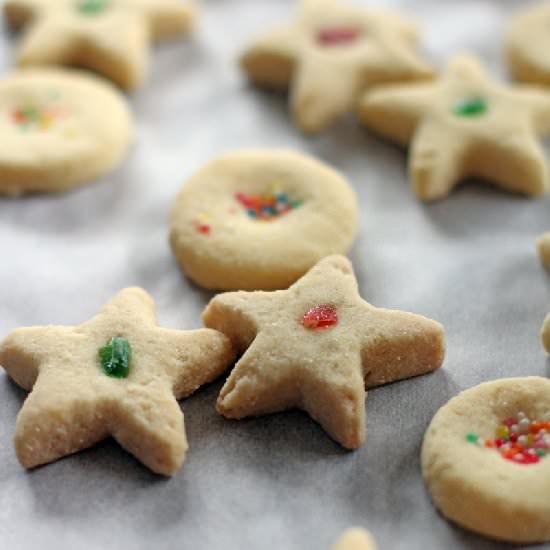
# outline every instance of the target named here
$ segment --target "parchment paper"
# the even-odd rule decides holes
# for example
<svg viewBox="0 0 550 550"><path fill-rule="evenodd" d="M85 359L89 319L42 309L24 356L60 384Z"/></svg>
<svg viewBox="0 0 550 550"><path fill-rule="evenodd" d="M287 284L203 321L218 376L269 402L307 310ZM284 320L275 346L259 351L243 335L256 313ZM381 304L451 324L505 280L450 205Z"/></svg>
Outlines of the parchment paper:
<svg viewBox="0 0 550 550"><path fill-rule="evenodd" d="M294 2L287 0L206 0L198 29L192 40L167 44L155 49L152 75L147 86L130 98L138 120L139 139L130 156L117 171L88 187L63 195L0 200L0 335L22 325L80 323L94 315L100 306L126 285L141 285L155 297L162 325L187 329L200 327L200 314L211 295L192 286L180 273L167 244L168 212L181 183L203 162L224 151L247 146L284 146L311 153L334 165L348 177L359 195L362 228L351 255L364 297L375 305L418 312L443 322L448 333L448 354L441 372L370 391L367 401L369 431L365 447L354 453L343 451L306 414L292 412L239 422L226 421L213 410L221 382L205 388L182 403L191 449L184 467L172 480L157 478L111 441L33 472L25 472L17 462L12 445L15 418L26 394L0 373L0 549L54 549L325 550L348 525L370 527L381 549L503 548L452 526L439 516L429 500L420 475L419 452L423 434L434 413L454 394L483 381L507 376L548 375L550 367L539 340L539 327L550 306L550 275L539 265L534 248L535 236L550 228L550 199L530 200L475 182L464 185L448 199L428 206L419 203L408 188L405 153L365 132L352 118L322 136L306 139L291 125L284 98L256 91L245 83L234 60L240 50L258 31L288 17ZM438 67L455 51L473 49L498 75L505 76L501 36L508 14L528 2L504 0L396 0L378 2L416 16L425 27L425 51ZM0 65L6 72L12 65L13 38L5 31L0 38Z"/></svg>

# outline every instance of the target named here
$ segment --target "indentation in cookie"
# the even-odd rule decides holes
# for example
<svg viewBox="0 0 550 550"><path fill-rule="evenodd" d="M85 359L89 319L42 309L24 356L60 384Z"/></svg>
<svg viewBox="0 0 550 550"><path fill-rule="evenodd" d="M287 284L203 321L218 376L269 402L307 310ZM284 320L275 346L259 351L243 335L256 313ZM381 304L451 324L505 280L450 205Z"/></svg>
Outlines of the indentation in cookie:
<svg viewBox="0 0 550 550"><path fill-rule="evenodd" d="M243 207L250 218L260 221L273 221L302 206L304 201L294 199L287 193L277 187L266 193L253 193L249 194L241 191L235 194L236 201Z"/></svg>
<svg viewBox="0 0 550 550"><path fill-rule="evenodd" d="M39 130L46 131L53 127L57 121L67 115L67 110L62 106L57 104L57 96L54 95L50 105L42 105L34 101L26 101L13 108L11 112L11 118L21 131Z"/></svg>
<svg viewBox="0 0 550 550"><path fill-rule="evenodd" d="M338 316L336 308L330 305L324 304L323 305L319 305L312 308L305 313L301 321L301 324L308 329L325 329L334 326L338 323Z"/></svg>
<svg viewBox="0 0 550 550"><path fill-rule="evenodd" d="M452 111L455 115L462 117L476 117L485 114L488 109L488 104L485 98L481 96L472 96L458 102L453 106Z"/></svg>
<svg viewBox="0 0 550 550"><path fill-rule="evenodd" d="M506 418L495 428L495 437L486 439L482 438L474 432L467 433L466 440L470 443L497 450L503 458L522 465L536 464L550 452L550 420L541 421L528 418L524 412L518 412L515 416Z"/></svg>
<svg viewBox="0 0 550 550"><path fill-rule="evenodd" d="M317 34L317 41L319 45L328 47L335 46L342 46L354 44L359 39L361 32L358 28L351 26L332 26L330 27L325 27L319 30Z"/></svg>
<svg viewBox="0 0 550 550"><path fill-rule="evenodd" d="M84 14L88 14L92 15L100 13L107 9L110 0L76 0L76 8L80 13Z"/></svg>

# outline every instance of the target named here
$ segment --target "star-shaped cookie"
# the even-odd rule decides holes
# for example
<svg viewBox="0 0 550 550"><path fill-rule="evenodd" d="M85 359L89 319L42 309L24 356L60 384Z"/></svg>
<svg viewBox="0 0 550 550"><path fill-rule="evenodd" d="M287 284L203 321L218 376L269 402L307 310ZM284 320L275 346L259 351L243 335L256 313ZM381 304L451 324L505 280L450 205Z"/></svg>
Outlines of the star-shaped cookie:
<svg viewBox="0 0 550 550"><path fill-rule="evenodd" d="M332 550L376 550L376 545L370 533L364 529L354 528L352 529L348 529L341 537L333 547Z"/></svg>
<svg viewBox="0 0 550 550"><path fill-rule="evenodd" d="M111 435L127 450L155 473L173 475L183 462L187 448L183 415L176 400L188 396L200 386L217 378L233 360L231 344L225 336L213 330L177 331L156 327L154 302L146 292L138 288L130 288L122 291L91 320L76 327L49 326L16 329L0 345L0 363L14 381L26 390L32 390L21 410L16 423L15 444L17 456L24 467L30 468L47 463L89 447Z"/></svg>
<svg viewBox="0 0 550 550"><path fill-rule="evenodd" d="M550 50L550 2L546 1L532 4L511 19L506 38L506 54L511 73L516 80L550 86L550 58L548 54Z"/></svg>
<svg viewBox="0 0 550 550"><path fill-rule="evenodd" d="M154 40L187 32L192 24L193 10L188 0L7 0L4 4L4 11L7 19L15 28L24 27L18 54L18 64L22 66L45 65L75 65L96 71L125 89L134 89L141 84L147 74L150 43Z"/></svg>
<svg viewBox="0 0 550 550"><path fill-rule="evenodd" d="M244 352L222 389L217 402L217 410L226 417L237 419L280 411L296 407L304 410L323 427L328 434L346 448L357 448L364 442L366 421L365 402L365 387L371 387L430 372L440 367L444 356L444 330L439 323L414 314L375 308L360 298L351 263L344 256L329 256L321 261L288 290L271 292L234 292L218 295L210 303L203 314L204 325L226 333L239 353Z"/></svg>
<svg viewBox="0 0 550 550"><path fill-rule="evenodd" d="M247 49L241 60L243 68L255 83L279 90L290 90L291 107L295 120L304 131L313 133L322 131L343 115L353 110L360 95L366 88L378 83L431 78L433 74L431 69L416 53L418 37L415 25L395 13L361 8L340 0L301 0L296 15L290 23L278 27Z"/></svg>
<svg viewBox="0 0 550 550"><path fill-rule="evenodd" d="M366 93L360 104L359 115L366 126L403 145L410 145L409 171L415 193L423 200L433 200L446 196L459 181L467 177L478 177L486 179L508 190L538 196L548 189L548 173L543 150L537 138L550 132L550 93L533 87L507 86L492 81L476 59L468 55L461 55L452 59L445 73L434 83L409 84L379 87Z"/></svg>

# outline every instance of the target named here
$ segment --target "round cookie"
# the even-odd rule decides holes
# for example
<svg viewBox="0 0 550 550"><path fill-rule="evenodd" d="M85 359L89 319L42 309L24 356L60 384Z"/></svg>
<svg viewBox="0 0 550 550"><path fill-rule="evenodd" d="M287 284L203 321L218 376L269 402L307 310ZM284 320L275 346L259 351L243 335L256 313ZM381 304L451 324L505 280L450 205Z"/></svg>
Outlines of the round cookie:
<svg viewBox="0 0 550 550"><path fill-rule="evenodd" d="M346 531L336 543L331 550L376 550L376 545L370 533L364 529L358 528L351 528Z"/></svg>
<svg viewBox="0 0 550 550"><path fill-rule="evenodd" d="M133 137L133 123L131 115L122 96L109 84L95 76L61 70L44 70L31 69L18 71L0 81L0 138L3 144L0 150L0 193L17 194L28 192L55 192L65 190L105 174L121 160Z"/></svg>
<svg viewBox="0 0 550 550"><path fill-rule="evenodd" d="M179 195L173 208L170 237L172 248L184 272L198 285L213 289L271 290L288 287L326 255L346 252L350 248L357 229L357 206L354 192L342 176L326 165L302 154L281 150L249 150L228 154L210 161L189 179Z"/></svg>
<svg viewBox="0 0 550 550"><path fill-rule="evenodd" d="M550 540L550 380L537 377L505 379L485 383L463 392L441 408L432 421L425 435L421 457L423 476L436 505L447 518L470 530L495 539L517 543L535 543Z"/></svg>
<svg viewBox="0 0 550 550"><path fill-rule="evenodd" d="M518 81L550 86L550 58L547 53L550 48L550 2L538 2L519 12L519 14L512 18L506 37L506 51L507 61L513 78Z"/></svg>

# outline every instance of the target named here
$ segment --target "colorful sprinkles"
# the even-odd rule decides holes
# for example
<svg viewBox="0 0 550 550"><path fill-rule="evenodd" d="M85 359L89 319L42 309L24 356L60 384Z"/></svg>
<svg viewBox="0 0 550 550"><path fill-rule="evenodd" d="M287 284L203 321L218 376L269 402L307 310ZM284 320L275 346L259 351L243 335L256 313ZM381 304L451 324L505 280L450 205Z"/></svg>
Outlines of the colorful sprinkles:
<svg viewBox="0 0 550 550"><path fill-rule="evenodd" d="M294 209L299 208L304 202L300 200L291 200L288 194L276 188L270 192L263 194L256 193L250 194L242 192L236 193L235 198L240 205L244 208L249 217L261 221L272 221L288 213Z"/></svg>
<svg viewBox="0 0 550 550"><path fill-rule="evenodd" d="M320 30L317 35L317 40L320 45L327 46L335 46L352 44L354 42L360 37L360 31L354 27L328 27Z"/></svg>
<svg viewBox="0 0 550 550"><path fill-rule="evenodd" d="M105 10L108 6L109 0L77 0L77 10L84 14L97 14Z"/></svg>
<svg viewBox="0 0 550 550"><path fill-rule="evenodd" d="M200 233L206 235L210 234L211 230L211 226L209 222L209 215L205 212L201 212L193 222L195 229Z"/></svg>
<svg viewBox="0 0 550 550"><path fill-rule="evenodd" d="M472 97L465 100L461 101L454 105L452 110L455 115L463 117L474 117L479 116L483 114L487 111L488 107L487 101L483 98L478 96L479 97Z"/></svg>
<svg viewBox="0 0 550 550"><path fill-rule="evenodd" d="M525 465L537 463L550 452L550 421L531 420L522 412L518 412L516 416L507 418L495 429L495 439L481 439L476 433L471 432L466 435L466 440L470 443L498 450L502 457L515 463Z"/></svg>
<svg viewBox="0 0 550 550"><path fill-rule="evenodd" d="M25 131L34 129L47 130L51 128L57 120L65 115L65 111L57 107L39 107L35 104L31 103L27 103L12 110L11 117L13 121L21 130Z"/></svg>
<svg viewBox="0 0 550 550"><path fill-rule="evenodd" d="M338 317L336 309L333 306L324 304L316 306L305 313L301 321L301 324L308 329L325 329L333 326L338 323Z"/></svg>

